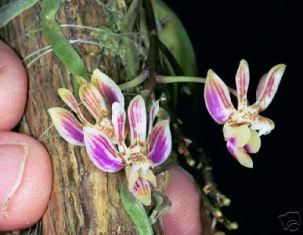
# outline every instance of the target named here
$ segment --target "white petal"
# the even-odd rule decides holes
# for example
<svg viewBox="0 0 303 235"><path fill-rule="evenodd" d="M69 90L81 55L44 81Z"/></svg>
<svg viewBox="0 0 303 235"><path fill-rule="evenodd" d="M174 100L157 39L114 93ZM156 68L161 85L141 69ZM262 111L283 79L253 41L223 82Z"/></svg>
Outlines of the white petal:
<svg viewBox="0 0 303 235"><path fill-rule="evenodd" d="M246 107L247 107L247 94L249 83L249 68L247 63L245 60L241 60L236 76L237 97L238 99L238 110L240 110Z"/></svg>
<svg viewBox="0 0 303 235"><path fill-rule="evenodd" d="M281 64L274 66L268 73L264 81L260 81L264 84L261 84L258 98L256 102L250 108L254 113L258 113L261 112L267 108L273 99L276 93L282 77L284 73L286 66L282 64Z"/></svg>
<svg viewBox="0 0 303 235"><path fill-rule="evenodd" d="M142 96L138 95L137 96L133 98L129 105L128 110L128 118L130 126L130 136L131 144L138 143L136 142L145 143L146 138L147 118L145 102Z"/></svg>

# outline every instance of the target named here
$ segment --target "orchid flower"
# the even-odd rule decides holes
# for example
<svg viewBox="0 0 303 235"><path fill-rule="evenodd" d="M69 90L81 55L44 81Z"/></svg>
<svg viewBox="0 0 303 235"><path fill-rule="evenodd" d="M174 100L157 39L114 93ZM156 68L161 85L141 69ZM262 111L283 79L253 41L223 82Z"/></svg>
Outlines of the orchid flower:
<svg viewBox="0 0 303 235"><path fill-rule="evenodd" d="M151 188L157 186L156 178L151 169L151 168L159 165L167 159L171 151L172 144L170 128L168 120L162 120L153 125L159 108L159 101L154 102L149 113L148 131L147 128L147 116L145 103L142 96L138 95L131 100L128 109L128 119L130 130L129 139L129 147L125 142L125 136L126 113L121 103L115 102L112 106L112 121L114 129L117 145L114 145L108 136L98 129L89 127L84 127L84 139L86 148L89 156L94 163L102 170L108 172L117 172L124 167L128 181L128 185L129 191L145 205L150 205L151 201Z"/></svg>
<svg viewBox="0 0 303 235"><path fill-rule="evenodd" d="M79 91L79 97L82 103L96 121L93 124L87 121L79 107L78 103L73 94L68 89L60 88L58 90L59 95L63 101L72 111L72 112L60 107L54 107L49 109L48 111L55 126L61 137L71 144L80 146L84 146L84 135L83 130L84 126L93 127L102 131L112 139L114 138L114 130L111 121L111 103L118 102L124 107L124 97L119 87L114 83L112 79L97 69L94 70L91 78L91 82L87 82L81 79L81 85ZM73 112L77 115L78 119L71 113Z"/></svg>
<svg viewBox="0 0 303 235"><path fill-rule="evenodd" d="M90 82L80 80L79 98L85 107L96 121L93 123L88 122L81 111L76 99L69 90L61 88L58 91L60 97L72 111L59 107L50 108L48 111L55 126L61 137L71 144L81 146L85 146L89 157L95 166L105 172L117 172L124 168L127 176L129 191L145 205L150 205L151 201L151 188L157 186L156 178L150 168L160 165L167 159L171 151L172 144L170 128L168 120L162 120L153 125L159 109L159 101L154 102L151 107L149 114L149 122L147 128L147 116L145 103L142 97L138 95L130 102L128 110L128 119L130 130L130 143L128 147L125 142L126 135L125 131L126 119L126 113L124 109L124 98L120 89L109 77L98 70L94 70L93 74Z"/></svg>
<svg viewBox="0 0 303 235"><path fill-rule="evenodd" d="M224 82L211 70L208 71L204 92L204 96L207 109L210 114L215 121L220 124L224 124L223 131L224 137L227 142L227 148L229 151L243 166L251 168L253 167L253 162L248 153L257 153L261 146L261 141L260 136L268 134L274 129L274 122L271 120L258 114L263 111L268 107L276 93L277 90L286 66L281 64L275 66L266 74L262 77L257 88L256 97L256 101L253 105L248 105L247 97L247 93L249 82L249 69L246 60L241 60L236 76L236 82L238 106L236 110L232 103L228 88Z"/></svg>

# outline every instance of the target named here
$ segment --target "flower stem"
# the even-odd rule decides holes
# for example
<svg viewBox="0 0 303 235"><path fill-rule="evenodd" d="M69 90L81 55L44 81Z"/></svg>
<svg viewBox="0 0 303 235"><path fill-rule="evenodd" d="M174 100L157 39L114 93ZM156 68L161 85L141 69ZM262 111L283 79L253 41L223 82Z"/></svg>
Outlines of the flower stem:
<svg viewBox="0 0 303 235"><path fill-rule="evenodd" d="M136 87L144 82L147 78L146 74L144 72L142 73L138 76L135 78L129 81L119 85L119 86L122 91L125 90Z"/></svg>
<svg viewBox="0 0 303 235"><path fill-rule="evenodd" d="M156 76L157 83L167 84L174 83L200 83L204 84L206 83L206 79L201 77L183 76L165 76L160 75ZM237 93L235 89L228 87L229 90L232 95L237 96Z"/></svg>
<svg viewBox="0 0 303 235"><path fill-rule="evenodd" d="M148 72L149 78L147 86L150 95L153 94L157 84L155 76L156 77L158 74L157 62L159 59L159 39L158 37L156 23L154 11L152 5L152 1L150 0L144 0L143 3L146 15L146 21L147 27L149 31L149 39L150 41L148 55L145 68Z"/></svg>
<svg viewBox="0 0 303 235"><path fill-rule="evenodd" d="M196 77L180 76L157 76L156 79L158 83L162 83L166 84L171 83L187 83L185 82L194 83L201 83L205 84L206 80L205 78Z"/></svg>

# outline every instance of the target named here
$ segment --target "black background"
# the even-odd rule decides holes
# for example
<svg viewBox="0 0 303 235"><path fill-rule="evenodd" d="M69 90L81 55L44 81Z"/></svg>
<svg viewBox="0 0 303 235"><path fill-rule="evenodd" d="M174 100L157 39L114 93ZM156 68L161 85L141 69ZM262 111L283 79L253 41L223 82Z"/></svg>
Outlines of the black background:
<svg viewBox="0 0 303 235"><path fill-rule="evenodd" d="M209 0L205 1L189 0L184 1L166 0L167 4L179 15L192 40L197 56L200 76L205 77L207 70L211 68L230 86L235 87L234 78L239 62L243 58L247 60L250 66L251 81L249 96L251 103L255 100L255 91L259 78L273 66L279 63L285 63L287 67L277 94L270 106L261 114L275 121L276 127L271 134L262 137L262 147L259 153L253 156L254 164L254 170L244 168L231 157L226 149L222 134L221 127L214 122L206 111L202 96L203 87L201 87L201 108L189 118L196 118L186 125L187 130L197 136L212 159L215 177L221 191L232 199L231 206L223 211L230 219L238 221L239 229L234 232L227 232L227 234L303 234L303 223L297 232L284 231L278 216L290 211L298 211L303 221L302 184L302 120L302 90L301 86L302 74L302 41L303 21L300 10L300 1L281 0L271 1L219 1Z"/></svg>

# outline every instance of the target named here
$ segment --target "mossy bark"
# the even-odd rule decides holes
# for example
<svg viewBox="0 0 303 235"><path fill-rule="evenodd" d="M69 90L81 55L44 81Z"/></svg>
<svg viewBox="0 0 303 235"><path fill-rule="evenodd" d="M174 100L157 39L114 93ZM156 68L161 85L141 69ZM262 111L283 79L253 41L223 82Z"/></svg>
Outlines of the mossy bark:
<svg viewBox="0 0 303 235"><path fill-rule="evenodd" d="M64 106L57 94L57 89L61 87L72 89L71 83L72 77L52 52L38 60L27 69L29 81L28 101L24 117L20 125L21 132L28 134L42 142L49 152L53 167L53 188L48 207L42 219L42 234L49 234L135 234L134 226L122 207L119 197L119 189L124 173L108 174L97 169L91 162L87 156L84 148L75 147L66 143L51 125L51 119L47 112L48 108L55 106ZM41 9L41 2L25 12L0 31L0 36L23 58L40 48L47 46L47 42L39 30L39 13ZM57 19L60 24L75 24L93 26L98 26L110 24L104 14L102 1L68 0L63 0L58 15ZM76 45L78 50L82 57L89 71L101 66L102 70L116 80L121 72L121 66L109 57L100 56L100 51L98 47L83 45ZM71 39L87 38L87 31L64 29L66 36ZM158 228L157 233L162 234Z"/></svg>

